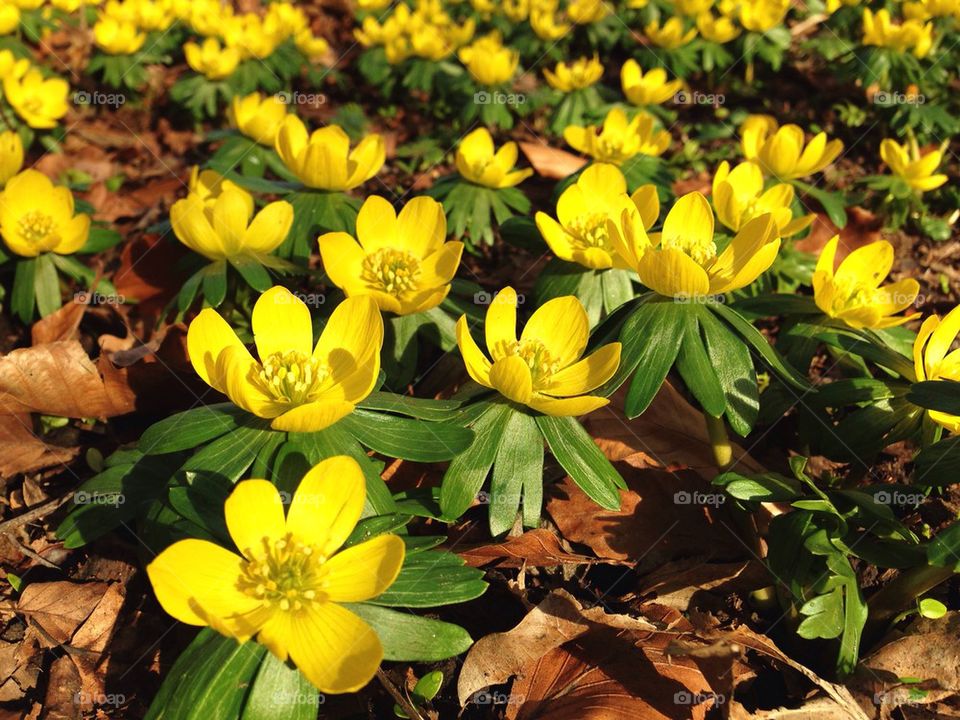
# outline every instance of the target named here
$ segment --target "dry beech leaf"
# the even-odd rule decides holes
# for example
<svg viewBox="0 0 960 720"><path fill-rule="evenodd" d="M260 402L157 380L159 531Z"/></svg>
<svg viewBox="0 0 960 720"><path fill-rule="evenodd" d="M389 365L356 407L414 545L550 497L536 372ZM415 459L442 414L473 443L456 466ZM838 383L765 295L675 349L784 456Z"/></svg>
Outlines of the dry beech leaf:
<svg viewBox="0 0 960 720"><path fill-rule="evenodd" d="M586 159L557 148L542 143L520 142L518 145L537 174L543 177L553 179L562 179L581 169L587 163Z"/></svg>
<svg viewBox="0 0 960 720"><path fill-rule="evenodd" d="M651 595L654 602L686 612L696 594L722 594L734 592L743 597L754 590L769 584L770 578L768 571L759 563L754 560L747 560L724 563L705 563L702 556L670 563L658 568L643 578L637 594L644 597Z"/></svg>
<svg viewBox="0 0 960 720"><path fill-rule="evenodd" d="M81 677L78 669L72 658L68 655L62 655L51 663L48 675L48 682L44 702L44 720L79 720L82 716L82 704L76 701L83 698Z"/></svg>
<svg viewBox="0 0 960 720"><path fill-rule="evenodd" d="M81 321L89 306L74 299L53 313L37 321L31 328L31 339L34 346L58 341L71 340L77 340L80 336L78 330Z"/></svg>
<svg viewBox="0 0 960 720"><path fill-rule="evenodd" d="M548 529L540 528L528 531L519 536L508 538L502 542L475 547L457 553L471 566L476 567L490 566L502 568L539 567L550 567L566 564L580 565L599 562L597 558L568 552L561 547L559 537Z"/></svg>
<svg viewBox="0 0 960 720"><path fill-rule="evenodd" d="M600 606L585 611L575 598L564 590L555 590L525 616L517 626L507 632L490 634L478 640L471 648L466 657L458 679L457 692L462 707L476 692L505 682L528 664L552 649L584 633L597 624L628 630L651 631L656 627L642 619L621 615L607 615Z"/></svg>
<svg viewBox="0 0 960 720"><path fill-rule="evenodd" d="M102 582L76 583L65 581L43 583L31 583L26 586L18 601L17 610L43 631L52 643L68 644L82 624L88 619L100 603L108 589L108 585Z"/></svg>
<svg viewBox="0 0 960 720"><path fill-rule="evenodd" d="M882 220L865 209L858 207L852 207L847 209L848 223L841 231L824 213L818 213L809 233L805 238L796 242L795 249L819 256L822 249L833 236L839 234L840 238L838 245L836 262L839 262L854 250L881 239Z"/></svg>
<svg viewBox="0 0 960 720"><path fill-rule="evenodd" d="M124 375L107 361L94 365L78 341L60 341L28 348L15 350L0 358L0 414L21 414L31 412L74 418L96 417L103 418L124 414L134 409L134 394L123 379Z"/></svg>
<svg viewBox="0 0 960 720"><path fill-rule="evenodd" d="M0 415L0 481L21 473L33 472L57 465L68 463L78 455L80 448L67 448L48 444L31 432L32 421L29 415Z"/></svg>
<svg viewBox="0 0 960 720"><path fill-rule="evenodd" d="M685 467L695 471L708 483L716 476L717 470L702 414L681 396L669 382L665 382L649 407L643 414L632 420L626 419L623 408L627 385L620 388L611 398L611 404L588 415L583 424L604 453L613 461L622 460L637 467ZM760 472L764 468L734 443L735 468L740 472Z"/></svg>
<svg viewBox="0 0 960 720"><path fill-rule="evenodd" d="M622 462L615 465L628 485L628 490L620 490L621 508L615 511L599 508L569 477L551 487L546 505L547 512L566 540L587 545L598 557L633 563L639 570L652 569L675 559L702 555L707 548L719 559L741 559L744 550L722 519L722 491L704 488L702 479L691 471L671 472L652 468L640 470Z"/></svg>
<svg viewBox="0 0 960 720"><path fill-rule="evenodd" d="M603 626L594 626L585 634L548 652L525 667L512 687L506 716L512 720L674 720L678 718L704 719L709 709L723 702L725 698L714 691L696 664L689 659L668 657L664 648L679 634L667 632L640 633Z"/></svg>

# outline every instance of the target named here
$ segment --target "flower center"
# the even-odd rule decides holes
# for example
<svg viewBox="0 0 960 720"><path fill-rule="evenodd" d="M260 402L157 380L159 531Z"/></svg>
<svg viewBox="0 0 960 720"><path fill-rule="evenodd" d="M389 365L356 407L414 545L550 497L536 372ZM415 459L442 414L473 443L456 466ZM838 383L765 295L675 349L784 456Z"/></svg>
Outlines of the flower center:
<svg viewBox="0 0 960 720"><path fill-rule="evenodd" d="M611 248L609 234L607 230L607 216L601 212L577 216L571 223L568 229L582 249L598 248L610 252Z"/></svg>
<svg viewBox="0 0 960 720"><path fill-rule="evenodd" d="M28 243L41 250L48 250L56 246L58 242L57 229L54 219L49 215L39 210L30 210L19 218L18 229L21 236Z"/></svg>
<svg viewBox="0 0 960 720"><path fill-rule="evenodd" d="M661 240L662 247L679 250L687 255L701 266L705 265L716 256L717 252L716 244L712 238L692 236L685 236L681 237L676 237L665 241Z"/></svg>
<svg viewBox="0 0 960 720"><path fill-rule="evenodd" d="M533 339L512 342L507 348L507 353L521 358L530 369L534 386L550 377L560 369L560 363L552 355L541 341Z"/></svg>
<svg viewBox="0 0 960 720"><path fill-rule="evenodd" d="M284 611L298 611L315 602L323 602L326 598L323 588L321 568L326 559L316 547L298 542L288 533L285 537L272 541L264 536L262 551L251 560L244 563L239 581L239 589L247 595L275 606Z"/></svg>
<svg viewBox="0 0 960 720"><path fill-rule="evenodd" d="M365 282L374 287L397 297L405 293L416 289L420 270L418 261L408 252L387 248L383 248L363 258L362 277Z"/></svg>
<svg viewBox="0 0 960 720"><path fill-rule="evenodd" d="M312 356L297 351L275 352L263 361L263 368L258 377L265 384L268 391L275 399L297 404L301 404L309 400L312 393L329 375L329 368Z"/></svg>

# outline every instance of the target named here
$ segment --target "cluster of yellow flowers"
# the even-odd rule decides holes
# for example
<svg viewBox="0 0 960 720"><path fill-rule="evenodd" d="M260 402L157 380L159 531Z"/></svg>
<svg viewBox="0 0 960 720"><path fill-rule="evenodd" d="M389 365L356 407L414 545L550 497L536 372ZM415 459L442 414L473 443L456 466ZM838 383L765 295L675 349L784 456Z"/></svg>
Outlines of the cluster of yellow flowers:
<svg viewBox="0 0 960 720"><path fill-rule="evenodd" d="M675 14L651 21L643 27L645 37L654 46L667 50L673 50L686 46L699 35L709 42L725 44L737 38L743 30L750 32L765 33L782 24L790 5L789 0L688 0L675 0L672 5ZM646 7L648 0L632 0L630 7Z"/></svg>
<svg viewBox="0 0 960 720"><path fill-rule="evenodd" d="M399 3L382 23L372 15L365 16L360 27L354 31L356 39L365 47L383 46L388 61L393 64L399 63L412 56L437 61L449 57L473 37L475 26L473 19L461 24L451 18L443 8L440 0L417 0L416 8L412 10L407 4Z"/></svg>
<svg viewBox="0 0 960 720"><path fill-rule="evenodd" d="M21 119L29 126L36 129L50 129L55 127L59 119L67 113L70 88L67 81L58 77L47 77L41 68L32 64L28 59L17 59L10 50L0 50L0 77L3 83L3 97Z"/></svg>
<svg viewBox="0 0 960 720"><path fill-rule="evenodd" d="M933 46L933 25L918 17L907 19L898 24L892 21L888 10L884 8L874 12L868 8L863 9L863 36L862 41L864 45L886 48L901 53L910 52L918 58L925 58Z"/></svg>

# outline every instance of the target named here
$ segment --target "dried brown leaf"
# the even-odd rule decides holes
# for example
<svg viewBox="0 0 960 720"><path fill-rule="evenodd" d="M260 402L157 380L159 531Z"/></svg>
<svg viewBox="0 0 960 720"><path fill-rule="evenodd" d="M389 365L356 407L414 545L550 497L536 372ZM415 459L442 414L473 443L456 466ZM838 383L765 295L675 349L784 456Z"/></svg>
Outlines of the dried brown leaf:
<svg viewBox="0 0 960 720"><path fill-rule="evenodd" d="M587 163L586 159L557 148L542 143L520 142L519 146L535 171L542 177L553 179L562 179L581 169Z"/></svg>
<svg viewBox="0 0 960 720"><path fill-rule="evenodd" d="M549 567L566 564L580 565L599 562L597 558L568 552L562 548L557 534L543 527L525 532L519 536L508 538L502 542L474 547L457 553L471 566L476 567L488 566L506 568L519 568L524 566Z"/></svg>

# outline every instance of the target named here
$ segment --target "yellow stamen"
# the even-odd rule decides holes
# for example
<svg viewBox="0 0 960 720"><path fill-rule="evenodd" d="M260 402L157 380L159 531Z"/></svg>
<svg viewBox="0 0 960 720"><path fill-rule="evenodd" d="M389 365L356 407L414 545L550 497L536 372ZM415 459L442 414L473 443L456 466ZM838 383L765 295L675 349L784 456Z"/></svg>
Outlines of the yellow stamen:
<svg viewBox="0 0 960 720"><path fill-rule="evenodd" d="M18 229L21 236L25 241L42 251L54 248L59 242L59 236L56 223L51 216L39 210L34 209L29 211L19 218Z"/></svg>
<svg viewBox="0 0 960 720"><path fill-rule="evenodd" d="M244 563L238 585L239 589L249 596L278 607L283 611L299 611L315 602L323 602L327 597L322 590L324 581L321 569L325 559L313 546L303 544L295 540L288 533L287 537L272 542L264 536L261 548L247 549L246 554L254 558Z"/></svg>
<svg viewBox="0 0 960 720"><path fill-rule="evenodd" d="M568 229L573 236L576 243L583 250L596 248L612 253L612 248L607 228L607 216L601 213L593 213L578 216L571 223Z"/></svg>
<svg viewBox="0 0 960 720"><path fill-rule="evenodd" d="M417 288L420 270L418 261L409 252L387 248L383 248L363 258L362 275L364 281L376 289L398 297Z"/></svg>
<svg viewBox="0 0 960 720"><path fill-rule="evenodd" d="M664 238L661 242L662 247L679 250L687 255L701 266L705 265L717 255L717 249L714 240L692 236L685 236L668 239Z"/></svg>
<svg viewBox="0 0 960 720"><path fill-rule="evenodd" d="M316 358L296 351L274 353L263 361L263 368L258 377L269 394L276 399L297 404L307 402L329 375L329 369Z"/></svg>
<svg viewBox="0 0 960 720"><path fill-rule="evenodd" d="M534 387L556 373L560 369L558 360L554 359L549 351L540 340L528 339L514 342L507 347L507 353L522 358L531 371Z"/></svg>

